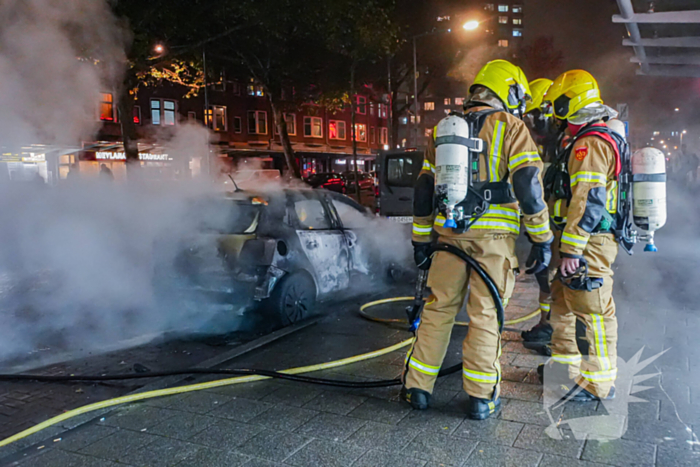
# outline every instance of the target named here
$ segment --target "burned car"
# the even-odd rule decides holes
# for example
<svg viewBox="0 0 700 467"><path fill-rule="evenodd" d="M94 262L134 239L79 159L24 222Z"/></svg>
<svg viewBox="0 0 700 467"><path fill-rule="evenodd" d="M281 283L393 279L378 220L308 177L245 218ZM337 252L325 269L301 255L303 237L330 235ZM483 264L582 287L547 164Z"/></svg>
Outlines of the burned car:
<svg viewBox="0 0 700 467"><path fill-rule="evenodd" d="M351 284L355 292L363 292L361 278L369 279L363 283L376 283L378 277L384 278L402 268L407 251L389 253L376 242L384 233L376 231L376 222L381 222L360 205L346 196L324 190L285 189L265 194L257 194L245 191L228 192L224 195L203 197L192 205L198 221L198 232L176 257L172 270L179 278L183 287L192 288L220 303L234 304L240 312L255 310L286 325L307 317L318 300L352 293ZM393 242L398 241L389 234L387 240ZM410 245L407 239L403 244Z"/></svg>

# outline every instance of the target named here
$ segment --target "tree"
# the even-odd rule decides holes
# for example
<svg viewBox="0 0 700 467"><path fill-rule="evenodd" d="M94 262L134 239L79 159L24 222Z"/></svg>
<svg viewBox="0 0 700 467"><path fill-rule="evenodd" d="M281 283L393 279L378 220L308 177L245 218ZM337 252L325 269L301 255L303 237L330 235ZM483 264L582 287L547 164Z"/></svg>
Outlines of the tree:
<svg viewBox="0 0 700 467"><path fill-rule="evenodd" d="M555 48L554 43L554 38L551 36L539 36L534 39L532 43L527 45L522 48L521 55L523 58L523 68L527 76L533 79L541 77L548 77L552 79L560 73L564 58L563 53Z"/></svg>

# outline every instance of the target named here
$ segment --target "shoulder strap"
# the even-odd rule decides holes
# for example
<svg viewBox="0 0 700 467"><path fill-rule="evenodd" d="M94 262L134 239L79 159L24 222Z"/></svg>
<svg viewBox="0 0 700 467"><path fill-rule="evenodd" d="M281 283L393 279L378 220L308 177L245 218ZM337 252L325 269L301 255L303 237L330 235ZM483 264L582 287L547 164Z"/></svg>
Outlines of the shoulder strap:
<svg viewBox="0 0 700 467"><path fill-rule="evenodd" d="M585 136L595 136L600 138L611 144L615 153L616 158L615 177L617 178L623 170L628 170L629 148L627 142L616 132L612 130L605 124L594 124L586 127L579 132L574 138L570 147L578 140Z"/></svg>

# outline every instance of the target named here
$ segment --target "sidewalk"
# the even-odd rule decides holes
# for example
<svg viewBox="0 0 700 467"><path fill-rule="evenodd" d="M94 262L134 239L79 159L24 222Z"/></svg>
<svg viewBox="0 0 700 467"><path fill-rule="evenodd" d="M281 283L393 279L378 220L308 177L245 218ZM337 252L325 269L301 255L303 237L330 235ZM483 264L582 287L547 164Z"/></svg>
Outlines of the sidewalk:
<svg viewBox="0 0 700 467"><path fill-rule="evenodd" d="M663 390L658 376L643 383L652 388L637 395L650 402L630 405L627 432L621 439L602 442L575 438L569 431L563 440L555 440L543 432L550 423L541 403L542 393L534 368L542 360L521 346L517 332L504 333L502 397L504 406L497 418L479 422L466 419L460 373L440 379L434 395L434 407L424 412L413 411L398 398L399 387L375 389L337 389L276 380L245 384L156 399L117 408L105 416L65 433L50 429L32 439L34 445L19 452L11 445L0 449L0 459L7 465L64 467L69 466L285 466L481 466L512 465L516 466L700 465L700 448L690 442L700 422L699 378L691 373L687 358L685 367L663 370ZM345 310L327 316L318 324L231 362L226 367L288 368L338 359L388 346L407 338L407 332L362 320L353 312ZM358 381L393 378L401 373L405 349L375 359L312 375ZM523 315L537 308L537 292L533 281L522 274L507 310L507 320ZM632 303L619 309L621 327L638 327L644 334L658 324L652 315L640 323L640 312ZM605 409L597 405L567 405L553 415L564 421L579 417L603 414ZM458 361L465 328L456 328L446 360L447 366ZM700 320L683 318L686 325L680 331L688 346L690 333L700 331ZM633 342L620 344L620 355L627 359L640 348ZM513 327L529 328L534 320ZM652 342L651 351L658 351Z"/></svg>

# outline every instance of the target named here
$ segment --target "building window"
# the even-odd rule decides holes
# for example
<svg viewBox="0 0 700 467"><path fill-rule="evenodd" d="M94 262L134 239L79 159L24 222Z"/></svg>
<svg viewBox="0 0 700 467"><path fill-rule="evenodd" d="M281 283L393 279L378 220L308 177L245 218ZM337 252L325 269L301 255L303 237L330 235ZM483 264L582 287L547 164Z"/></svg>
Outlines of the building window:
<svg viewBox="0 0 700 467"><path fill-rule="evenodd" d="M502 39L498 41L498 46L501 47L508 47L509 45L509 41L504 39Z"/></svg>
<svg viewBox="0 0 700 467"><path fill-rule="evenodd" d="M371 144L376 144L376 131L375 127L370 127L370 140Z"/></svg>
<svg viewBox="0 0 700 467"><path fill-rule="evenodd" d="M289 136L296 136L297 133L296 128L296 115L292 113L285 113L284 116L286 122L287 128L287 132ZM279 135L279 130L276 124L275 127L275 135Z"/></svg>
<svg viewBox="0 0 700 467"><path fill-rule="evenodd" d="M310 117L306 116L304 119L304 136L314 138L323 138L323 122L322 118L318 117Z"/></svg>
<svg viewBox="0 0 700 467"><path fill-rule="evenodd" d="M522 19L520 18L513 18L513 24L516 25L521 25L522 23Z"/></svg>
<svg viewBox="0 0 700 467"><path fill-rule="evenodd" d="M370 102L369 107L371 117L372 116L374 115L375 109L375 104L374 102Z"/></svg>
<svg viewBox="0 0 700 467"><path fill-rule="evenodd" d="M140 106L136 105L133 108L133 120L135 124L141 124L141 110Z"/></svg>
<svg viewBox="0 0 700 467"><path fill-rule="evenodd" d="M189 122L196 122L196 112L192 111L188 111L187 116Z"/></svg>
<svg viewBox="0 0 700 467"><path fill-rule="evenodd" d="M484 9L487 11L494 11L495 7L495 5L489 3L484 6Z"/></svg>
<svg viewBox="0 0 700 467"><path fill-rule="evenodd" d="M330 120L329 123L329 138L336 140L346 140L346 121L340 121Z"/></svg>
<svg viewBox="0 0 700 467"><path fill-rule="evenodd" d="M378 113L380 118L387 118L388 106L384 104L379 104L379 111Z"/></svg>
<svg viewBox="0 0 700 467"><path fill-rule="evenodd" d="M428 128L426 129L425 130L425 137L430 137L432 133L432 129Z"/></svg>
<svg viewBox="0 0 700 467"><path fill-rule="evenodd" d="M383 145L387 145L388 143L388 128L384 127L381 128L380 137L380 143Z"/></svg>
<svg viewBox="0 0 700 467"><path fill-rule="evenodd" d="M435 103L431 101L426 101L428 102L424 102L424 110L429 111L431 111L435 109Z"/></svg>
<svg viewBox="0 0 700 467"><path fill-rule="evenodd" d="M507 5L498 5L498 11L501 12L508 12L509 10L509 6Z"/></svg>
<svg viewBox="0 0 700 467"><path fill-rule="evenodd" d="M241 84L237 82L233 82L232 85L232 90L234 95L239 96L241 95Z"/></svg>
<svg viewBox="0 0 700 467"><path fill-rule="evenodd" d="M362 142L366 142L367 140L367 129L365 124L356 124L355 127L355 135L356 141Z"/></svg>
<svg viewBox="0 0 700 467"><path fill-rule="evenodd" d="M227 122L226 113L227 111L225 106L210 106L210 108L207 112L207 126L215 131L227 131Z"/></svg>
<svg viewBox="0 0 700 467"><path fill-rule="evenodd" d="M366 113L366 97L364 96L356 96L356 105L357 103L356 111L358 114L365 115Z"/></svg>
<svg viewBox="0 0 700 467"><path fill-rule="evenodd" d="M512 33L513 37L522 37L523 30L518 28L514 28Z"/></svg>
<svg viewBox="0 0 700 467"><path fill-rule="evenodd" d="M401 117L400 122L401 125L405 125L408 124L408 117Z"/></svg>
<svg viewBox="0 0 700 467"><path fill-rule="evenodd" d="M508 16L499 16L499 24L506 24L510 21L509 20Z"/></svg>
<svg viewBox="0 0 700 467"><path fill-rule="evenodd" d="M263 86L255 83L251 81L251 82L247 87L247 94L250 96L260 97L264 97L265 93L264 92Z"/></svg>
<svg viewBox="0 0 700 467"><path fill-rule="evenodd" d="M464 102L464 98L458 97L456 98L455 99L455 105L462 106L463 106Z"/></svg>
<svg viewBox="0 0 700 467"><path fill-rule="evenodd" d="M267 134L267 111L248 111L248 134Z"/></svg>
<svg viewBox="0 0 700 467"><path fill-rule="evenodd" d="M176 119L176 104L174 100L160 99L151 99L150 103L151 107L151 120L153 125L158 125L171 126L175 125Z"/></svg>
<svg viewBox="0 0 700 467"><path fill-rule="evenodd" d="M523 6L521 5L513 5L512 8L512 12L518 14L522 14L523 10Z"/></svg>
<svg viewBox="0 0 700 467"><path fill-rule="evenodd" d="M444 105L449 106L451 105L451 98L445 98L444 101Z"/></svg>
<svg viewBox="0 0 700 467"><path fill-rule="evenodd" d="M105 121L114 121L114 110L113 93L101 93L100 106L99 110L100 114L100 120Z"/></svg>
<svg viewBox="0 0 700 467"><path fill-rule="evenodd" d="M235 118L234 116L234 133L240 134L241 132L242 134L242 121L241 117L236 116Z"/></svg>

